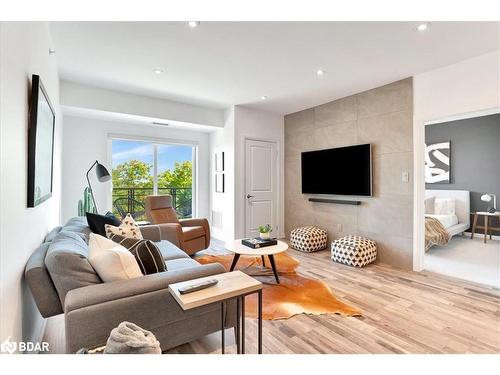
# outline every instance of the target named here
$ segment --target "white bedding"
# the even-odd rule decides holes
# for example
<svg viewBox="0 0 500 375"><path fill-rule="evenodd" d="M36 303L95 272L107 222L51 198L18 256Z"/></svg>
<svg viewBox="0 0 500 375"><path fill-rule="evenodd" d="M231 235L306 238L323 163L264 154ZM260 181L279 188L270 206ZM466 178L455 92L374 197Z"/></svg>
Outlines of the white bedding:
<svg viewBox="0 0 500 375"><path fill-rule="evenodd" d="M434 218L440 221L446 230L447 229L457 224L458 224L458 219L457 215L453 214L446 214L448 215L442 214L427 214L424 216Z"/></svg>

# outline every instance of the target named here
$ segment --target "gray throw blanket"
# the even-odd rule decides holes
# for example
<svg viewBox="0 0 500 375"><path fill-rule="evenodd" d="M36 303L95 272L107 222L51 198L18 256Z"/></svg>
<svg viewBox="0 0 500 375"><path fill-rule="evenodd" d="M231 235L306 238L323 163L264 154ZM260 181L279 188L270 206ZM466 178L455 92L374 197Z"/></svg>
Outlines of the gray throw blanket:
<svg viewBox="0 0 500 375"><path fill-rule="evenodd" d="M156 338L150 331L145 330L131 322L122 322L117 327L112 330L107 342L104 352L106 354L161 354L161 350L159 341Z"/></svg>

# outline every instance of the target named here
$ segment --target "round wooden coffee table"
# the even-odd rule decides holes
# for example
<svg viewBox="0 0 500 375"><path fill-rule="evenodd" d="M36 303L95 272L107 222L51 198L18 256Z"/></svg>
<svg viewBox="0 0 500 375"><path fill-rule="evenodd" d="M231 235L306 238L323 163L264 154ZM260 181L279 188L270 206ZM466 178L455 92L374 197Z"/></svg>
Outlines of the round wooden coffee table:
<svg viewBox="0 0 500 375"><path fill-rule="evenodd" d="M286 251L288 248L288 244L282 241L277 240L277 245L263 247L255 249L246 246L241 243L241 239L238 239L231 242L225 244L226 249L234 253L233 260L229 271L233 271L241 255L254 256L261 256L262 264L265 268L265 256L268 256L271 266L274 275L277 283L279 284L279 278L274 258L274 255Z"/></svg>

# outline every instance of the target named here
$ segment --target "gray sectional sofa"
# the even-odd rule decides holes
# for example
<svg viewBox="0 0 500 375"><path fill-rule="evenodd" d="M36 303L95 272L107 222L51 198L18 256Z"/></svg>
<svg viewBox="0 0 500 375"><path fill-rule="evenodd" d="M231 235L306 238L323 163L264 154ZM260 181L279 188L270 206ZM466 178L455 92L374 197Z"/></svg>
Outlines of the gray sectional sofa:
<svg viewBox="0 0 500 375"><path fill-rule="evenodd" d="M105 344L111 330L123 321L129 321L153 332L160 342L163 351L220 330L221 322L221 309L219 304L206 306L187 311L182 310L168 291L168 284L226 272L221 264L201 265L170 242L163 240L167 228L162 228L162 224L140 227L144 237L156 242L166 262L167 268L166 272L144 276L129 280L103 283L88 261L88 236L90 232L85 218L78 217L70 220L66 225L54 229L46 238L44 242L31 256L26 266L25 276L43 318L65 313L66 352L74 353L81 348L94 348ZM228 304L226 311L226 327L233 327L235 323L235 304Z"/></svg>

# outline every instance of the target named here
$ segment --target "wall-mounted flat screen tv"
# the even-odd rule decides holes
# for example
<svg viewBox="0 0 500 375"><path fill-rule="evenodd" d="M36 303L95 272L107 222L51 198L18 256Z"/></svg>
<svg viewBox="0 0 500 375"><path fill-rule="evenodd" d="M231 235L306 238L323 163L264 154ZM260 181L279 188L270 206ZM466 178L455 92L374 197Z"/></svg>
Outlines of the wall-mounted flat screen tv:
<svg viewBox="0 0 500 375"><path fill-rule="evenodd" d="M301 153L301 167L302 193L307 194L326 194L337 195L372 196L372 171L371 148L370 144L359 145L305 152Z"/></svg>

